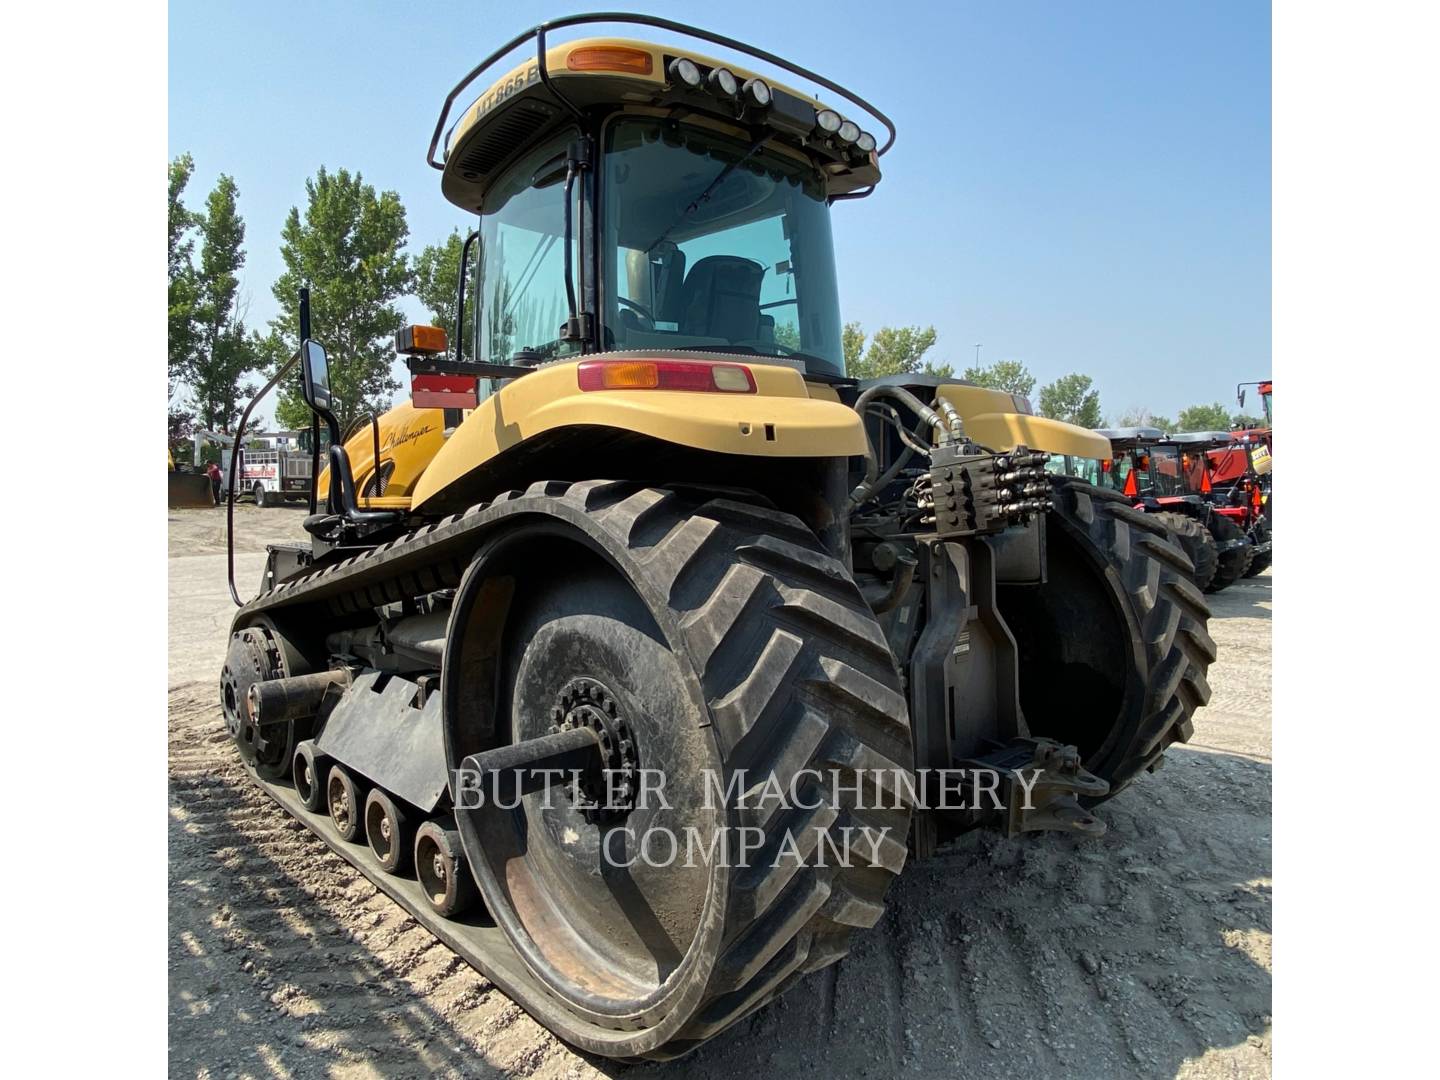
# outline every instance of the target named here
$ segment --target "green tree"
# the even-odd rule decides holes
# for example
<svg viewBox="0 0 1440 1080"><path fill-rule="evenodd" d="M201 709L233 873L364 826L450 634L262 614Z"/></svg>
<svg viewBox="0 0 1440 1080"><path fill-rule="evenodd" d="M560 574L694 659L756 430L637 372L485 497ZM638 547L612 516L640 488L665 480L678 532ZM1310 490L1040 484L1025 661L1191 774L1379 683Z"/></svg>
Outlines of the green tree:
<svg viewBox="0 0 1440 1080"><path fill-rule="evenodd" d="M1154 427L1167 434L1178 430L1173 420L1153 414L1144 406L1132 406L1114 417L1110 422L1110 426L1119 428L1132 427Z"/></svg>
<svg viewBox="0 0 1440 1080"><path fill-rule="evenodd" d="M773 331L774 342L782 348L794 351L801 351L802 342L799 330L794 323L788 322L776 324Z"/></svg>
<svg viewBox="0 0 1440 1080"><path fill-rule="evenodd" d="M920 373L942 377L953 376L953 368L949 365L923 361L924 354L934 346L937 336L934 327L883 327L876 331L862 357L851 363L848 356L848 349L853 345L857 350L864 345L864 334L857 323L847 325L846 334L851 340L842 339L842 346L847 349L847 371L853 378L874 379L890 375Z"/></svg>
<svg viewBox="0 0 1440 1080"><path fill-rule="evenodd" d="M843 325L842 338L842 349L847 373L854 375L861 362L866 340L866 336L859 322L848 322Z"/></svg>
<svg viewBox="0 0 1440 1080"><path fill-rule="evenodd" d="M1098 392L1092 389L1093 380L1088 376L1072 372L1041 388L1039 396L1039 412L1043 416L1088 428L1095 428L1103 425Z"/></svg>
<svg viewBox="0 0 1440 1080"><path fill-rule="evenodd" d="M183 196L194 169L193 159L188 152L170 162L168 173L168 370L172 396L178 383L185 377L194 348L194 310L196 302L196 284L192 258L194 243L192 232L196 223L195 215L184 205Z"/></svg>
<svg viewBox="0 0 1440 1080"><path fill-rule="evenodd" d="M413 274L402 248L408 236L405 211L396 192L378 193L357 174L341 168L332 174L322 167L306 184L305 214L292 207L282 232L282 255L287 269L272 287L282 313L272 320L264 348L271 365L285 362L298 348L298 290L303 284L310 287L313 334L327 346L331 389L337 418L343 432L368 411L384 411L400 385L390 374L394 336L406 321L395 302L409 291ZM283 427L305 427L311 417L301 398L298 375L282 390L275 417Z"/></svg>
<svg viewBox="0 0 1440 1080"><path fill-rule="evenodd" d="M1002 360L988 366L971 366L964 371L963 378L982 387L1028 397L1034 390L1036 379L1021 362Z"/></svg>
<svg viewBox="0 0 1440 1080"><path fill-rule="evenodd" d="M1209 405L1195 405L1182 410L1177 417L1178 430L1187 432L1198 431L1223 431L1229 428L1230 414L1223 404L1217 402Z"/></svg>
<svg viewBox="0 0 1440 1080"><path fill-rule="evenodd" d="M199 426L228 432L238 420L242 395L248 397L256 388L240 383L245 373L254 370L260 362L253 342L246 336L243 307L239 300L239 270L245 265L245 225L237 209L238 188L232 177L222 174L208 197L205 213L196 220L203 240L197 278L195 316L196 341L187 379L193 392Z"/></svg>
<svg viewBox="0 0 1440 1080"><path fill-rule="evenodd" d="M425 247L414 262L414 287L416 296L429 311L431 323L445 330L448 340L455 343L455 313L459 282L459 272L463 241L459 231L455 229L443 243ZM464 342L473 343L476 298L467 294Z"/></svg>
<svg viewBox="0 0 1440 1080"><path fill-rule="evenodd" d="M1262 418L1249 415L1243 412L1234 414L1231 418L1230 425L1231 428L1259 428L1267 426Z"/></svg>

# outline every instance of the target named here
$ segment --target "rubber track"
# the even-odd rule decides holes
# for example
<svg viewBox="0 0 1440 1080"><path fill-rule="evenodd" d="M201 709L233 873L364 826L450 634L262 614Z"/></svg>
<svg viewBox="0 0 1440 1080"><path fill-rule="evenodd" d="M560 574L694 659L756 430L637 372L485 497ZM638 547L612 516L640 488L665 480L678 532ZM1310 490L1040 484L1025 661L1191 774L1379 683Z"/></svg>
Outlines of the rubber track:
<svg viewBox="0 0 1440 1080"><path fill-rule="evenodd" d="M1209 585L1216 571L1218 554L1214 538L1203 523L1185 514L1174 512L1155 513L1155 518L1163 523L1176 535L1179 546L1186 552L1194 566L1192 580L1203 590Z"/></svg>
<svg viewBox="0 0 1440 1080"><path fill-rule="evenodd" d="M848 774L911 768L913 747L901 681L882 632L849 573L799 520L765 505L677 490L589 480L581 483L543 482L423 528L372 551L281 585L240 611L237 626L256 612L321 601L339 615L455 582L489 528L520 515L568 516L581 511L610 534L670 603L665 622L673 622L704 689L726 778L744 768L751 783L772 774L786 792L801 769ZM686 1052L760 1007L798 979L845 956L853 929L871 927L883 913L883 894L904 865L911 806L888 784L879 810L873 792L860 810L853 795L807 779L800 800L815 808L745 808L738 823L765 828L766 842L745 868L732 872L723 942L699 1006L670 1040L643 1056L666 1060ZM843 869L819 841L820 830L839 848L846 828L888 829L872 866L860 857L871 850L864 845ZM786 833L794 835L806 864L775 858Z"/></svg>
<svg viewBox="0 0 1440 1080"><path fill-rule="evenodd" d="M1154 768L1170 743L1188 741L1193 732L1192 714L1211 698L1206 673L1217 653L1207 628L1210 611L1202 593L1191 578L1192 563L1171 539L1159 517L1135 510L1126 496L1070 478L1054 478L1055 513L1067 528L1084 536L1107 563L1107 576L1113 575L1119 596L1141 633L1133 681L1118 723L1120 734L1085 766L1111 783L1111 797L1147 768Z"/></svg>

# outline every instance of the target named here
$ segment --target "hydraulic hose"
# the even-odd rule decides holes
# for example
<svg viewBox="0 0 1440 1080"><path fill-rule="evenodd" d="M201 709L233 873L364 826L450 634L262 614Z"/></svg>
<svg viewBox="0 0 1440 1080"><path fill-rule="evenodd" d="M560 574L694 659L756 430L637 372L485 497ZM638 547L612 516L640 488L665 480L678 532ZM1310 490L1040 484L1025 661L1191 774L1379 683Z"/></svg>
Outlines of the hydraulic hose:
<svg viewBox="0 0 1440 1080"><path fill-rule="evenodd" d="M949 443L954 436L951 426L936 410L926 405L913 394L901 387L882 384L870 387L859 396L853 407L863 416L867 407L874 399L882 397L891 398L908 409L936 431L941 443ZM865 434L866 444L866 477L852 492L848 500L852 506L858 505L881 486L878 460L867 430ZM899 472L893 465L892 471Z"/></svg>

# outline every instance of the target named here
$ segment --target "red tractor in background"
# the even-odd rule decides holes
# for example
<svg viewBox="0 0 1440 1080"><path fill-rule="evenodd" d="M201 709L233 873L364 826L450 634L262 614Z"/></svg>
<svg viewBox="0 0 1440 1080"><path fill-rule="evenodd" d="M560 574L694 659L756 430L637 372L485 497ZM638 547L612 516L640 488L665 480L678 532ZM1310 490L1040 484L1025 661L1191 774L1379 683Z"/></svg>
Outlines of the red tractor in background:
<svg viewBox="0 0 1440 1080"><path fill-rule="evenodd" d="M1244 531L1214 506L1208 468L1203 449L1183 446L1154 427L1098 430L1112 442L1112 460L1100 463L1102 485L1119 491L1133 499L1135 507L1155 516L1171 530L1195 566L1194 580L1205 592L1219 592L1248 572L1253 548Z"/></svg>
<svg viewBox="0 0 1440 1080"><path fill-rule="evenodd" d="M1243 410L1246 396L1245 386L1255 386L1261 397L1265 420L1265 428L1268 440L1268 431L1273 428L1272 401L1272 393L1273 383L1270 379L1256 382L1238 384L1236 398L1238 406Z"/></svg>
<svg viewBox="0 0 1440 1080"><path fill-rule="evenodd" d="M1253 556L1243 572L1243 577L1254 577L1272 564L1272 547L1270 477L1272 464L1267 428L1241 431L1178 433L1169 438L1180 447L1186 466L1188 486L1200 492L1216 515L1231 522L1248 541Z"/></svg>

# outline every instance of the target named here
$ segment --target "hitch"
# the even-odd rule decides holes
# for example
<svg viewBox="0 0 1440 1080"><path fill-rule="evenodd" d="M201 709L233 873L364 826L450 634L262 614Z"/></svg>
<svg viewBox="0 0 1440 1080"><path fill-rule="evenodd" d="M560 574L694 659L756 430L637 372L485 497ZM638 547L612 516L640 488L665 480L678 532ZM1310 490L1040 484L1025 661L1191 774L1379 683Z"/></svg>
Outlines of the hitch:
<svg viewBox="0 0 1440 1080"><path fill-rule="evenodd" d="M1109 783L1083 769L1077 748L1043 738L1017 738L1006 746L987 755L962 762L962 768L992 770L1000 776L1000 796L1005 806L1003 831L1007 837L1038 831L1064 831L1098 838L1106 832L1106 824L1079 803L1079 798L1104 796L1109 790ZM1034 772L1035 778L1028 786L1021 780Z"/></svg>

